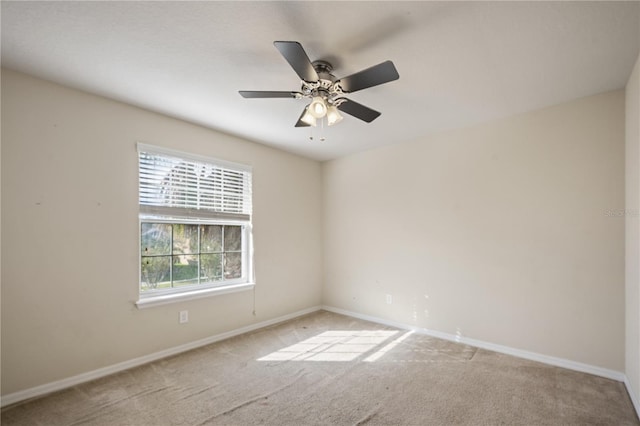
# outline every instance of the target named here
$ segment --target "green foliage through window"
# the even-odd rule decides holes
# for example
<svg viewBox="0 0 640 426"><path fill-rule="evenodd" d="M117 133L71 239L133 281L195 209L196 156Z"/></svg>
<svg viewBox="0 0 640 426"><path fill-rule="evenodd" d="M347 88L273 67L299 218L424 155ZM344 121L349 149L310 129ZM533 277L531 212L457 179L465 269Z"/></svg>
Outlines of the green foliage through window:
<svg viewBox="0 0 640 426"><path fill-rule="evenodd" d="M242 225L221 225L141 222L141 291L172 288L193 285L213 283L242 278Z"/></svg>

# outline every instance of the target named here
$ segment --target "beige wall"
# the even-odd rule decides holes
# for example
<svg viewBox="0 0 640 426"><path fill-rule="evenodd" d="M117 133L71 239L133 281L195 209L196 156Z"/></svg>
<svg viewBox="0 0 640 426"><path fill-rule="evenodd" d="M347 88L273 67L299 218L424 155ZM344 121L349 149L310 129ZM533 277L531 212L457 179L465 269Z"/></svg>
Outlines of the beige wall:
<svg viewBox="0 0 640 426"><path fill-rule="evenodd" d="M624 219L617 215L624 206L624 91L616 91L575 101L491 123L428 137L413 143L390 146L323 163L325 233L323 302L328 305L376 317L620 371L624 369ZM391 295L393 304L385 304L385 294Z"/></svg>
<svg viewBox="0 0 640 426"><path fill-rule="evenodd" d="M640 133L640 57L639 57L626 87L626 152L625 156L626 164L626 229L626 335L626 359L625 372L635 397L636 408L640 410L640 247Z"/></svg>
<svg viewBox="0 0 640 426"><path fill-rule="evenodd" d="M2 91L2 395L12 393L320 304L322 280L324 304L472 338L621 371L624 367L624 218L618 214L624 207L624 92L611 92L499 121L379 149L325 163L322 168L318 163L147 111L3 70ZM256 253L256 317L252 317L253 292L245 292L140 310L136 309L138 260L136 140L254 166L254 232ZM638 384L638 365L628 360L640 351L627 334L627 375ZM638 66L627 88L627 112L637 119L637 99L628 93L638 87ZM627 333L630 321L640 321L637 299L634 316L627 301ZM178 325L178 310L189 309L190 323ZM393 297L392 305L385 304L386 293Z"/></svg>
<svg viewBox="0 0 640 426"><path fill-rule="evenodd" d="M3 395L64 378L317 305L321 302L321 164L154 113L8 71L2 70L2 386ZM254 166L254 225L256 285L255 298L257 316L252 316L254 294L249 291L140 310L134 306L138 289L137 155L136 140ZM178 311L189 309L189 324L178 324Z"/></svg>

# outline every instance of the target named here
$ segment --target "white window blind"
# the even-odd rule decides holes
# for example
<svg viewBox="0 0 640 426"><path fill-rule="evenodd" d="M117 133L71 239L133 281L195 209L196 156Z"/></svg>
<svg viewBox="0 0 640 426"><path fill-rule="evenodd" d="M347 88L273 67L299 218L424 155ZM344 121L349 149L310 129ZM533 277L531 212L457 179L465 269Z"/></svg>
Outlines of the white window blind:
<svg viewBox="0 0 640 426"><path fill-rule="evenodd" d="M142 144L138 144L139 162L139 193L140 213L145 214L202 218L221 218L249 220L252 210L251 167Z"/></svg>

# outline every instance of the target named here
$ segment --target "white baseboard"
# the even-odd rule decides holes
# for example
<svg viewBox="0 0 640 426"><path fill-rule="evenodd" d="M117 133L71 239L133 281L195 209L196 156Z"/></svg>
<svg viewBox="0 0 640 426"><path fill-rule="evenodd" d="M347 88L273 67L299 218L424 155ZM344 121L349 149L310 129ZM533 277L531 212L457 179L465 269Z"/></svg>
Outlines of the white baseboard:
<svg viewBox="0 0 640 426"><path fill-rule="evenodd" d="M476 347L514 356L576 371L583 372L615 380L620 382L624 382L626 378L625 374L621 372L578 362L513 348L442 332L419 327L371 316L329 306L322 306L323 311L324 310L365 320L402 329L411 330L415 332Z"/></svg>
<svg viewBox="0 0 640 426"><path fill-rule="evenodd" d="M636 411L638 418L640 418L640 400L633 390L631 385L627 377L625 375L624 383L626 387L627 391Z"/></svg>
<svg viewBox="0 0 640 426"><path fill-rule="evenodd" d="M200 347L219 341L295 318L304 315L323 309L319 306L315 306L272 319L253 324L192 342L133 359L67 378L2 396L0 402L0 406L5 406L28 399L44 395L49 393L67 388L125 370Z"/></svg>

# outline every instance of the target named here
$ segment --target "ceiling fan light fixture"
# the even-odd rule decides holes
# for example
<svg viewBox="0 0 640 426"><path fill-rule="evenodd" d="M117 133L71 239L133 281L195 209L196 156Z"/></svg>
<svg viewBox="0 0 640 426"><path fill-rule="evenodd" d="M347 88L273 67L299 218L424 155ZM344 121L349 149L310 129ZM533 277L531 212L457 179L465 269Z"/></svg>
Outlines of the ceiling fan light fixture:
<svg viewBox="0 0 640 426"><path fill-rule="evenodd" d="M299 120L311 126L316 127L316 118L310 113L309 106L305 107L305 112Z"/></svg>
<svg viewBox="0 0 640 426"><path fill-rule="evenodd" d="M331 126L338 123L342 121L343 117L335 106L329 106L327 110L327 122L329 126Z"/></svg>
<svg viewBox="0 0 640 426"><path fill-rule="evenodd" d="M331 126L343 120L341 113L348 114L367 123L371 122L382 114L356 102L343 97L344 95L393 81L398 79L399 75L392 61L388 60L353 74L337 79L332 74L333 67L330 63L320 60L311 62L308 56L300 43L295 41L274 41L274 45L298 76L301 84L300 91L251 91L243 90L238 93L244 98L285 98L304 99L311 103L306 105L301 116L295 124L296 128L312 126L316 128L320 119L320 126L324 126L324 117L327 116L327 125Z"/></svg>
<svg viewBox="0 0 640 426"><path fill-rule="evenodd" d="M324 99L319 96L315 96L312 101L308 107L308 111L311 115L317 119L323 118L327 113L327 106Z"/></svg>

